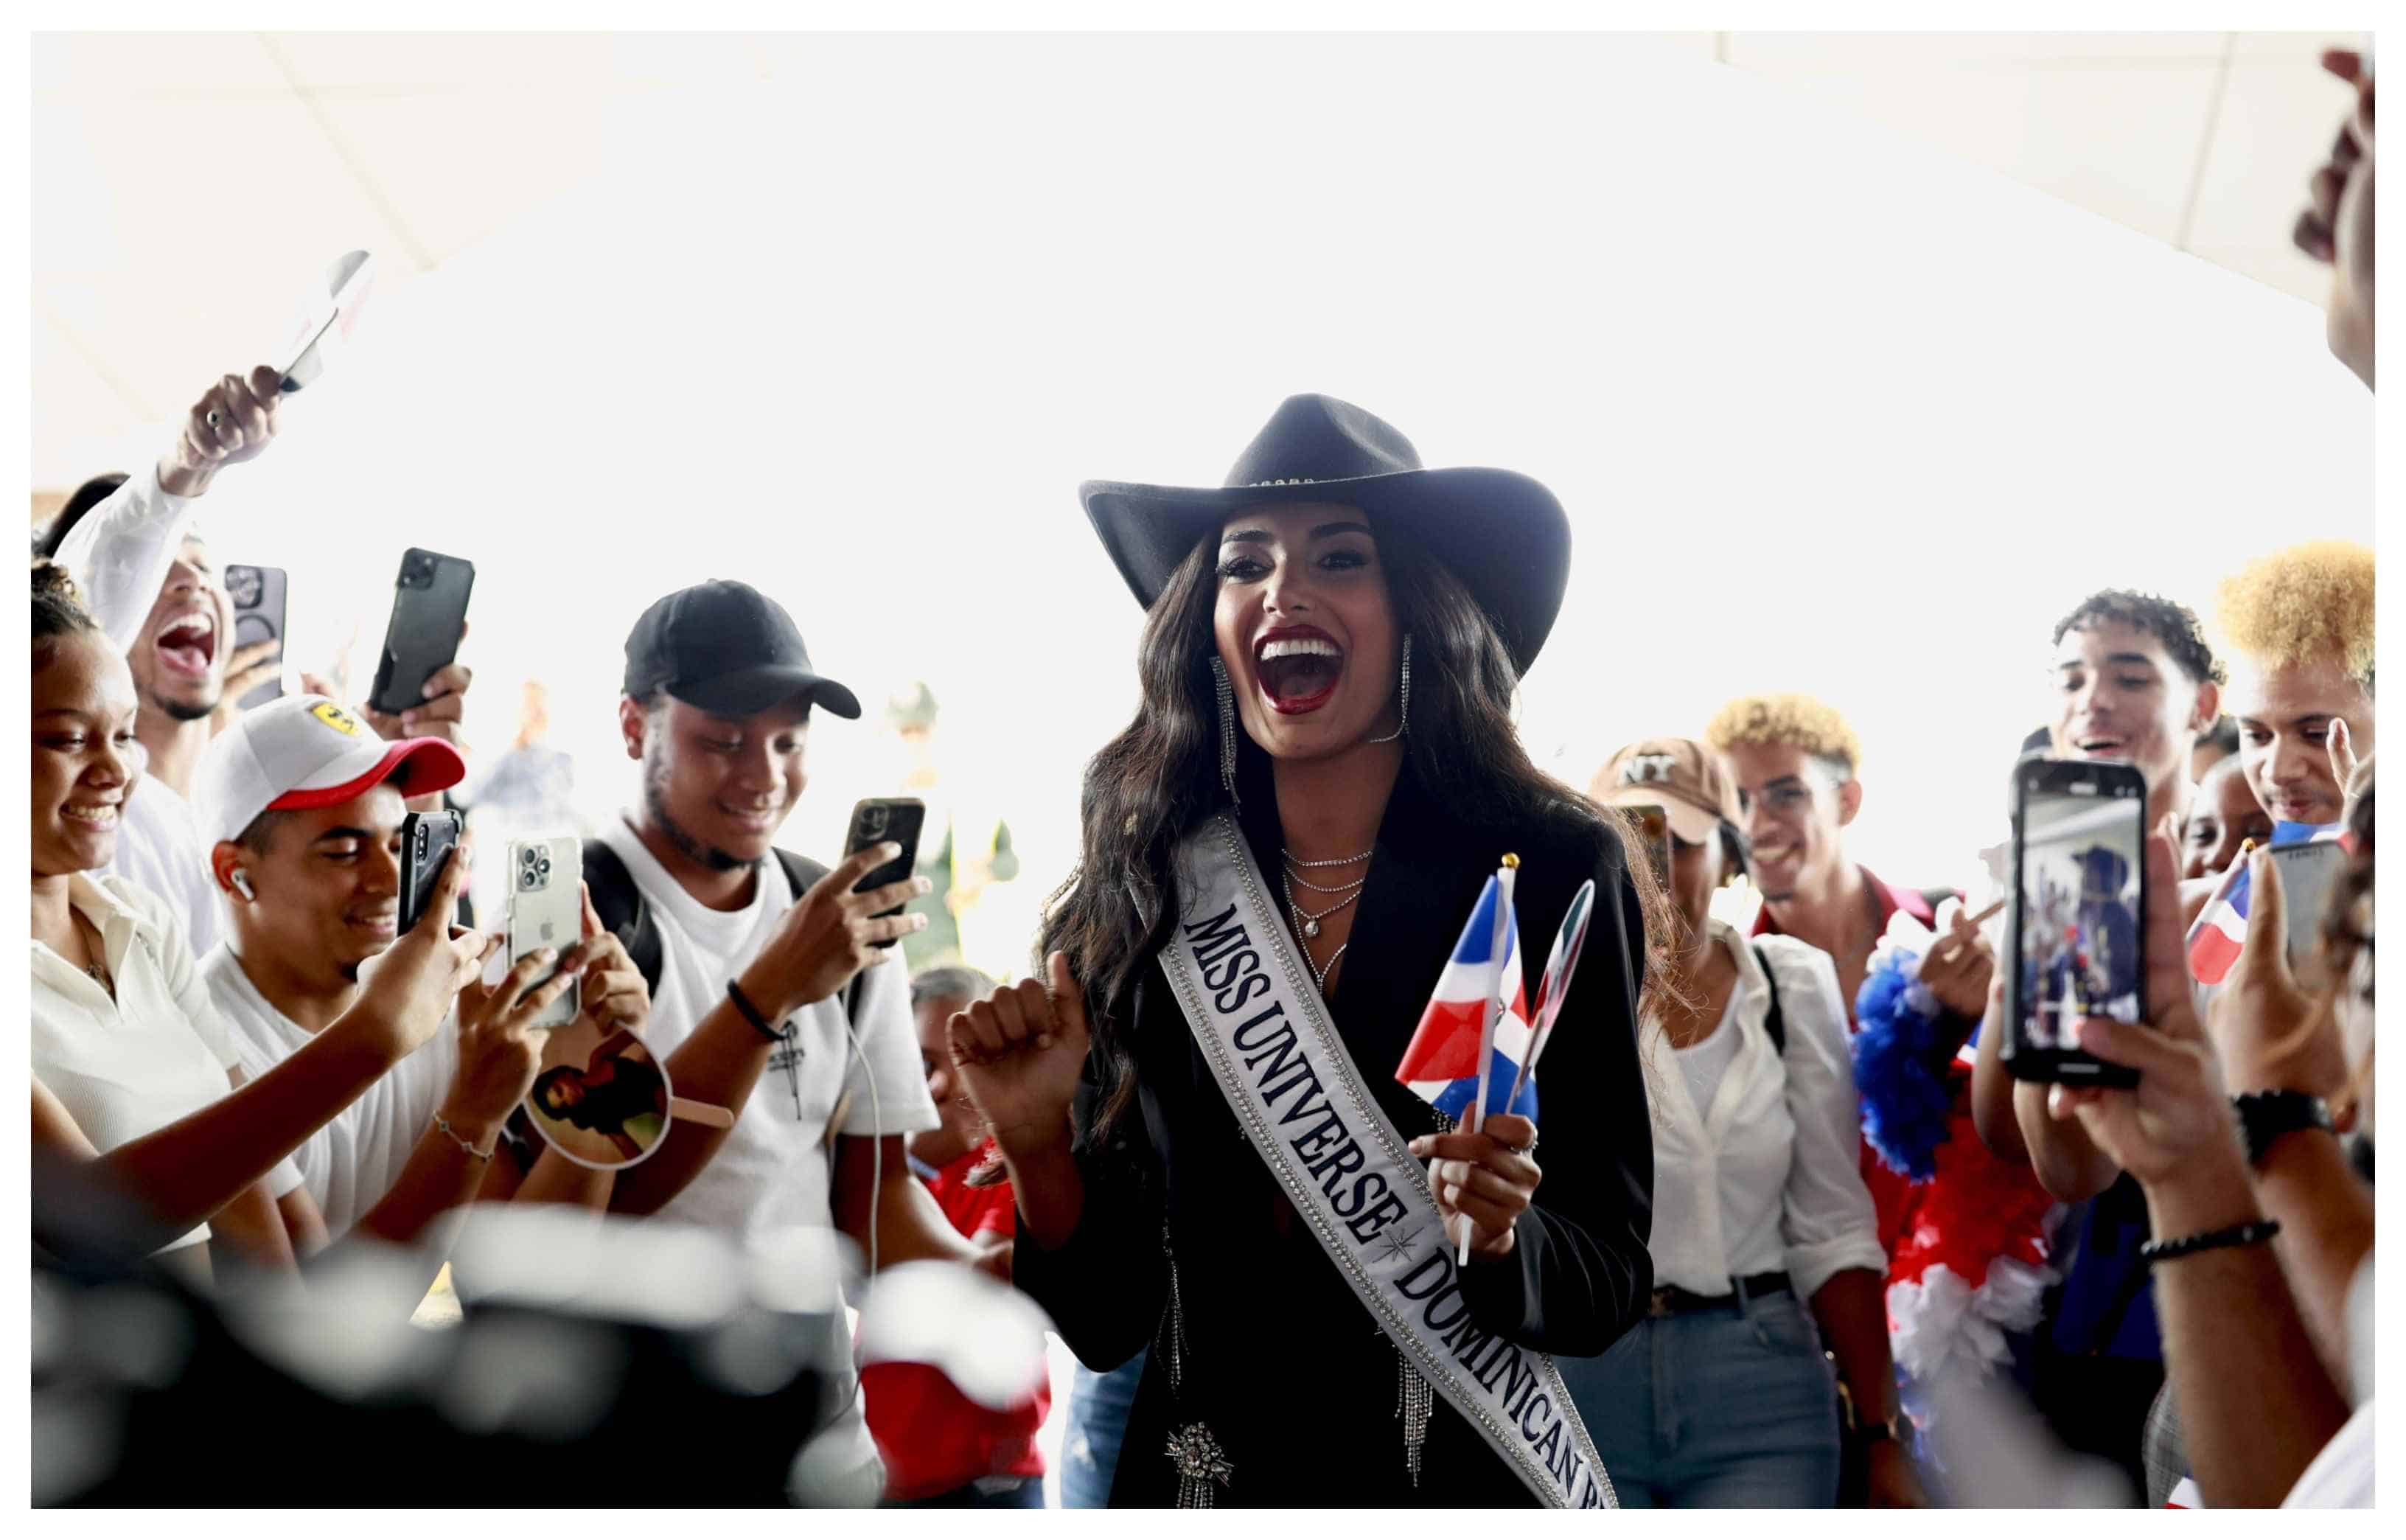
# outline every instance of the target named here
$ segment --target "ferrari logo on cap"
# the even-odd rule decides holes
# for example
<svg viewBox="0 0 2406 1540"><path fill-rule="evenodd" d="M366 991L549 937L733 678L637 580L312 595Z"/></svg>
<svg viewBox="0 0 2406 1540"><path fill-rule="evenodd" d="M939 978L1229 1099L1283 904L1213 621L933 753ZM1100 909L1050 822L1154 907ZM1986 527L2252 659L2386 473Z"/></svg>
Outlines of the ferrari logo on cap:
<svg viewBox="0 0 2406 1540"><path fill-rule="evenodd" d="M356 719L342 708L331 702L322 702L311 708L311 714L324 724L346 736L359 737L360 727Z"/></svg>

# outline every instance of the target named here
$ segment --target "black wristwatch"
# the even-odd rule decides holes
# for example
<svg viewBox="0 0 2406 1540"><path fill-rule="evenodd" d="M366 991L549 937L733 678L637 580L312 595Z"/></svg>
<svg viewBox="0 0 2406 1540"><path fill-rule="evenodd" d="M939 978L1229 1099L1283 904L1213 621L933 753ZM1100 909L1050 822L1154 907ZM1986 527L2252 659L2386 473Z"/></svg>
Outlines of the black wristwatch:
<svg viewBox="0 0 2406 1540"><path fill-rule="evenodd" d="M1857 1442L1866 1445L1884 1441L1902 1442L1896 1418L1858 1423L1852 1431Z"/></svg>
<svg viewBox="0 0 2406 1540"><path fill-rule="evenodd" d="M2242 1094L2231 1098L2251 1167L2261 1168L2273 1142L2286 1134L2307 1129L2333 1130L2333 1122L2324 1099L2291 1089Z"/></svg>

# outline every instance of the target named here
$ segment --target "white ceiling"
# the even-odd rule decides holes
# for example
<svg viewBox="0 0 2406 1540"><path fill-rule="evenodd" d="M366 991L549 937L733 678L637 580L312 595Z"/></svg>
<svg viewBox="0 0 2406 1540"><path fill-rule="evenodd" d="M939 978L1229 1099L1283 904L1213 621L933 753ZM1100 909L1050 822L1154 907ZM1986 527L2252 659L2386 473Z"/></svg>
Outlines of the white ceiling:
<svg viewBox="0 0 2406 1540"><path fill-rule="evenodd" d="M166 34L37 35L33 49L34 472L37 485L73 484L94 445L170 418L225 361L228 336L280 334L303 283L338 250L365 245L378 252L384 293L454 258L535 207L602 177L630 121L789 78L810 35ZM2321 34L1789 35L1632 34L1586 43L1736 68L1955 154L2286 292L2318 301L2328 276L2287 245L2305 184L2347 106L2346 89L2317 69L2320 48L2364 39ZM1655 155L1677 157L1677 127L1669 124ZM1910 253L1865 252L1865 261L1910 260Z"/></svg>

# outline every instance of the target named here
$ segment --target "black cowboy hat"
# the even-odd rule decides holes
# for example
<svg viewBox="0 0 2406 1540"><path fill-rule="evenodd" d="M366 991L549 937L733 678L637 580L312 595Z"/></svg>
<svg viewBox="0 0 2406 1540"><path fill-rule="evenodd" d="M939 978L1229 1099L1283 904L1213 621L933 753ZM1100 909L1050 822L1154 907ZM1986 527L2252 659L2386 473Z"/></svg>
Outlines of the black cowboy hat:
<svg viewBox="0 0 2406 1540"><path fill-rule="evenodd" d="M1462 581L1496 626L1518 670L1524 674L1541 648L1560 608L1568 572L1570 530L1563 507L1541 484L1515 472L1474 468L1423 469L1412 445L1393 427L1365 410L1331 397L1308 393L1288 398L1239 458L1221 488L1187 488L1099 481L1082 484L1080 498L1100 539L1139 601L1150 609L1178 565L1238 510L1267 502L1305 499L1358 507L1384 523L1405 525Z"/></svg>

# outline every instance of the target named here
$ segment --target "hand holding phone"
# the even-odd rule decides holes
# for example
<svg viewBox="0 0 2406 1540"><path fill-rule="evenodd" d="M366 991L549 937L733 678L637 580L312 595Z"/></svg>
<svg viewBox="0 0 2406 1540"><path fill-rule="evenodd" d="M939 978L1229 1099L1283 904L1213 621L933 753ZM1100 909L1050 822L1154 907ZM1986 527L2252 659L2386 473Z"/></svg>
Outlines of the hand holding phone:
<svg viewBox="0 0 2406 1540"><path fill-rule="evenodd" d="M404 553L396 585L393 607L369 704L376 711L393 716L424 704L427 681L455 660L475 573L473 564L463 559L413 547Z"/></svg>
<svg viewBox="0 0 2406 1540"><path fill-rule="evenodd" d="M915 869L917 848L925 817L925 806L917 798L867 798L856 804L852 815L845 854L851 857L886 841L901 845L901 854L862 877L851 891L860 894L905 881ZM903 905L898 904L870 917L884 920L902 914ZM891 948L896 940L887 938L871 943L881 948Z"/></svg>
<svg viewBox="0 0 2406 1540"><path fill-rule="evenodd" d="M2131 765L2028 758L2014 770L2014 920L2006 1033L2000 1058L2015 1079L2093 1085L2134 1085L2136 1073L2082 1050L2078 1023L2092 1016L2136 1024L2146 1017L2144 912L2147 902L2144 778Z"/></svg>
<svg viewBox="0 0 2406 1540"><path fill-rule="evenodd" d="M803 894L736 982L772 1028L800 1008L835 996L872 960L872 947L924 927L924 916L901 914L899 907L928 890L925 879L910 878L864 890L861 884L874 870L891 870L910 857L906 849L887 858L888 843L879 840L851 853Z"/></svg>
<svg viewBox="0 0 2406 1540"><path fill-rule="evenodd" d="M436 890L445 867L455 852L461 831L460 814L446 809L436 812L411 812L404 817L401 829L402 852L398 888L399 930L406 932L418 924Z"/></svg>
<svg viewBox="0 0 2406 1540"><path fill-rule="evenodd" d="M2347 857L2335 841L2272 847L2251 856L2248 936L2211 1007L2209 1025L2231 1091L2300 1090L2328 1098L2342 1093L2351 1074L2336 1015L2326 1007L2332 980L2322 944L2322 916Z"/></svg>
<svg viewBox="0 0 2406 1540"><path fill-rule="evenodd" d="M554 838L511 841L508 857L511 888L507 908L508 952L513 964L546 948L563 955L583 938L584 893L582 883L581 841L572 835ZM542 1027L560 1027L577 1017L580 1003L576 992L561 994L528 1024ZM546 982L559 971L556 965L536 982Z"/></svg>

